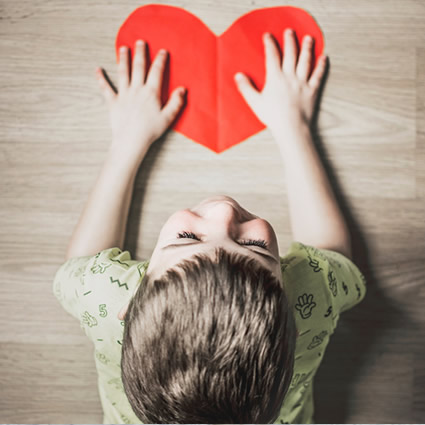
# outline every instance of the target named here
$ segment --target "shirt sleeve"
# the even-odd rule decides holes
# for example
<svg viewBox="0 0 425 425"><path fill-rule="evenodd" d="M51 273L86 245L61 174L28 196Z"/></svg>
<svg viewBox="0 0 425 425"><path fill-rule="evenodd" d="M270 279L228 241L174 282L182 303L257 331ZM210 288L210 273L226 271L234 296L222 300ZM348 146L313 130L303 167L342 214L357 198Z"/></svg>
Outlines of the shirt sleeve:
<svg viewBox="0 0 425 425"><path fill-rule="evenodd" d="M318 250L326 259L327 286L332 295L333 305L333 310L339 313L346 311L352 308L363 300L366 294L366 279L360 270L354 262L344 255L339 252L323 249Z"/></svg>
<svg viewBox="0 0 425 425"><path fill-rule="evenodd" d="M96 298L107 299L111 302L125 301L131 297L133 290L142 279L149 261L132 260L130 251L122 251L117 247L103 250L93 256L74 257L67 260L56 272L53 283L53 293L66 311L81 322L82 326L88 322L88 310L92 315L97 314L101 318L106 317L106 306L101 304L97 306L99 311L91 313ZM96 320L90 316L89 329Z"/></svg>
<svg viewBox="0 0 425 425"><path fill-rule="evenodd" d="M80 290L79 295L80 323L86 334L96 345L103 346L107 338L114 338L114 346L120 348L124 322L119 320L117 316L121 308L130 301L142 281L150 261L132 260L129 251L122 251L118 248L111 248L102 251L94 257L86 272L84 289ZM118 352L116 352L116 358L118 358ZM108 354L112 355L110 349Z"/></svg>
<svg viewBox="0 0 425 425"><path fill-rule="evenodd" d="M69 259L59 267L55 274L53 282L53 292L58 301L67 312L75 318L79 320L79 308L78 310L79 297L78 292L83 285L84 287L84 279L90 264L93 262L93 256L82 256L80 257L74 257Z"/></svg>
<svg viewBox="0 0 425 425"><path fill-rule="evenodd" d="M350 309L362 301L366 294L366 281L364 276L352 260L340 253L335 251L324 249L320 249L298 242L293 242L290 247L287 257L291 258L291 256L303 258L307 269L309 269L312 275L320 276L320 280L324 283L323 287L331 303L333 316L341 313Z"/></svg>

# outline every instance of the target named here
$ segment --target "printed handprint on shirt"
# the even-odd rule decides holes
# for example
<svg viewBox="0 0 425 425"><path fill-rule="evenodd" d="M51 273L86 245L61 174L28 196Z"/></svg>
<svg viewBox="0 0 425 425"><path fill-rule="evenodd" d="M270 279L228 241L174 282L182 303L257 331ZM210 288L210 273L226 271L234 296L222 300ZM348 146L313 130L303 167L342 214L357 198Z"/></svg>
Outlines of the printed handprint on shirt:
<svg viewBox="0 0 425 425"><path fill-rule="evenodd" d="M90 271L91 270L93 274L97 274L99 273L101 274L105 272L107 268L108 268L112 265L111 264L103 263L96 263L91 267Z"/></svg>
<svg viewBox="0 0 425 425"><path fill-rule="evenodd" d="M129 418L125 416L125 415L121 413L120 415L121 419L123 422L123 423L127 424L131 424L132 423Z"/></svg>
<svg viewBox="0 0 425 425"><path fill-rule="evenodd" d="M326 335L328 334L327 331L322 331L321 333L313 337L312 341L311 342L307 348L309 350L313 349L320 345L323 341Z"/></svg>
<svg viewBox="0 0 425 425"><path fill-rule="evenodd" d="M329 286L334 297L338 296L337 295L337 281L333 273L334 273L333 270L330 270L328 274L328 278Z"/></svg>
<svg viewBox="0 0 425 425"><path fill-rule="evenodd" d="M111 361L102 353L96 350L95 353L97 359L102 363L106 365Z"/></svg>
<svg viewBox="0 0 425 425"><path fill-rule="evenodd" d="M297 385L299 380L305 379L306 374L303 373L303 374L298 373L294 375L291 381L290 388L295 388Z"/></svg>
<svg viewBox="0 0 425 425"><path fill-rule="evenodd" d="M98 323L96 318L88 313L88 311L85 311L82 316L82 322L83 324L87 324L90 327L97 326Z"/></svg>
<svg viewBox="0 0 425 425"><path fill-rule="evenodd" d="M324 270L320 267L320 263L318 261L311 258L309 254L308 256L309 262L309 266L311 266L313 268L314 272L321 272L319 271Z"/></svg>
<svg viewBox="0 0 425 425"><path fill-rule="evenodd" d="M73 271L73 273L71 272L70 276L72 276L75 278L79 278L81 285L84 285L84 281L85 273L84 274L85 268L87 266L82 266L77 269Z"/></svg>
<svg viewBox="0 0 425 425"><path fill-rule="evenodd" d="M85 269L86 266L85 265L80 267L76 269L75 269L70 272L70 276L76 277L80 277L83 273Z"/></svg>
<svg viewBox="0 0 425 425"><path fill-rule="evenodd" d="M296 387L302 383L305 383L312 373L312 371L308 372L310 373L296 373L293 377L291 381L290 388L292 389Z"/></svg>
<svg viewBox="0 0 425 425"><path fill-rule="evenodd" d="M122 380L119 378L112 378L114 379L110 379L108 382L109 385L114 385L115 387L115 389L124 391L123 386Z"/></svg>
<svg viewBox="0 0 425 425"><path fill-rule="evenodd" d="M298 297L298 302L295 306L296 310L300 312L301 317L304 319L311 317L312 313L311 313L316 304L313 300L313 294L309 294L308 297L306 293L302 294L304 295Z"/></svg>

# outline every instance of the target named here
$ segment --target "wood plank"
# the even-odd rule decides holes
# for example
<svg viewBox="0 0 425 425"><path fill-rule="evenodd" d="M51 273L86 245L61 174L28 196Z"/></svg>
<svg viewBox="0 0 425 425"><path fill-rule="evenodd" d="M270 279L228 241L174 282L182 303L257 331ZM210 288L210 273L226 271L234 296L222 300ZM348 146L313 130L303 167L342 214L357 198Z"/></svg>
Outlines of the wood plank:
<svg viewBox="0 0 425 425"><path fill-rule="evenodd" d="M317 145L351 227L357 260L368 281L368 295L360 305L342 316L315 380L316 423L419 423L425 416L425 362L422 350L425 333L425 223L425 31L425 3L421 0L358 0L294 1L290 4L308 10L315 18L325 34L325 52L330 57L330 69L321 104ZM63 310L51 292L54 272L63 262L66 247L110 143L108 112L94 75L95 66L102 66L116 83L115 36L121 23L137 6L131 4L58 0L54 2L4 0L1 5L0 72L0 268L2 280L0 287L0 409L4 423L101 423L103 419L98 393L92 345L75 319ZM138 173L127 229L126 244L134 259L149 259L163 224L175 210L189 208L210 195L226 194L235 198L244 207L269 221L275 230L283 257L291 241L283 164L278 148L267 129L219 155L172 131L154 143ZM256 8L282 5L277 1L234 2L199 0L180 3L220 35L238 17ZM158 4L175 4L160 0Z"/></svg>

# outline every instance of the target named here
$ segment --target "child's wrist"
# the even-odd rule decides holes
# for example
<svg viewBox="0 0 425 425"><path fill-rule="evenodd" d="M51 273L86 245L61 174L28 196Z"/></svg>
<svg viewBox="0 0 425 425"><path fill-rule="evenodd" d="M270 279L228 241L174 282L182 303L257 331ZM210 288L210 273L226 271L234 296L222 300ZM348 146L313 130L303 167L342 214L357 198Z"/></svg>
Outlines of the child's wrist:
<svg viewBox="0 0 425 425"><path fill-rule="evenodd" d="M280 122L274 125L269 127L270 130L273 136L276 140L281 140L289 132L294 132L302 131L307 128L310 130L310 124L303 114L300 112L293 112L284 116Z"/></svg>

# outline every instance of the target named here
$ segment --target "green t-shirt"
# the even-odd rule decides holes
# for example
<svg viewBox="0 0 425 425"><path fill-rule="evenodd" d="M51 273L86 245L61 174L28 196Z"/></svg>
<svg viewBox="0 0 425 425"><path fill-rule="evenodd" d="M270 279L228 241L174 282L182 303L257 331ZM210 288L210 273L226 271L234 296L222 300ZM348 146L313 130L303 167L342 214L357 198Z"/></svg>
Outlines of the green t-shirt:
<svg viewBox="0 0 425 425"><path fill-rule="evenodd" d="M366 282L364 276L353 262L342 254L330 250L320 249L293 241L285 257L280 257L283 283L295 315L296 325L299 334L296 343L294 374L279 415L275 423L314 423L313 378L323 358L330 336L334 332L341 312L348 310L360 302L366 294ZM123 389L120 365L124 322L119 320L117 316L121 308L131 299L143 277L150 261L132 261L129 251L122 251L116 247L103 250L94 256L75 257L68 260L56 271L53 284L53 292L65 310L79 321L86 334L94 342L94 355L98 376L98 389L104 413L103 424L128 423L142 423L133 412Z"/></svg>

